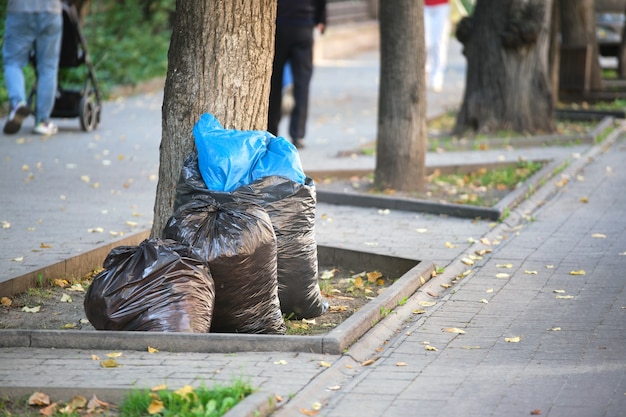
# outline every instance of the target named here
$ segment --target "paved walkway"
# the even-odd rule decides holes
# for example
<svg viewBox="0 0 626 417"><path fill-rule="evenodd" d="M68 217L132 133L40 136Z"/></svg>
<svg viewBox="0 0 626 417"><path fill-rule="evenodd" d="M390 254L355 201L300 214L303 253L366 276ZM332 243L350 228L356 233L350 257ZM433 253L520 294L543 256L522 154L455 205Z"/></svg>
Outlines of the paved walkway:
<svg viewBox="0 0 626 417"><path fill-rule="evenodd" d="M626 409L626 301L623 272L626 268L626 193L625 142L616 136L610 148L593 147L557 148L558 156L571 162L564 175L549 182L500 224L416 213L318 204L315 234L319 244L436 262L447 268L342 355L299 353L192 353L123 351L120 368L104 369L91 356L107 357L108 350L0 348L0 395L21 393L38 388L62 396L87 390L112 399L131 387L148 387L164 383L174 388L187 384L230 382L234 378L243 378L261 389L262 403L271 394L283 398L274 416L289 417L320 407L319 416L502 416L539 414L549 416L623 416ZM60 134L46 140L27 134L0 139L0 221L6 222L0 232L0 283L59 262L69 270L73 267L65 260L110 244L149 228L156 185L161 95L139 96L106 104L101 129L88 135L79 131L77 120L62 121ZM301 156L305 170L373 168L373 158L364 156L337 158L338 152L353 149L373 140L375 133L378 55L366 52L350 60L320 62L314 76L309 135ZM447 87L442 94L428 94L428 112L432 115L459 104L464 68L458 44L452 44ZM427 164L469 160L488 161L550 151L513 149L491 152L428 154ZM485 248L493 251L470 267L462 260ZM255 415L241 408L232 415Z"/></svg>

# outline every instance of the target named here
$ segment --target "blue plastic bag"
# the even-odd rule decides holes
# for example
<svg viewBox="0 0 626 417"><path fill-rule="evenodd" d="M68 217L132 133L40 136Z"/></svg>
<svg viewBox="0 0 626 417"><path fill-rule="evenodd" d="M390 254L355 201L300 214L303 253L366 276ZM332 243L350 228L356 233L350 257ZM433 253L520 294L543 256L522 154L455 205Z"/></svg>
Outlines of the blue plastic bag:
<svg viewBox="0 0 626 417"><path fill-rule="evenodd" d="M292 144L282 137L276 137L269 132L257 130L243 131L223 128L222 124L212 115L206 112L193 127L193 133L198 154L198 162L201 175L209 190L222 191L232 191L242 186L247 185L260 178L272 175L285 177L295 182L304 184L306 178L296 149Z"/></svg>

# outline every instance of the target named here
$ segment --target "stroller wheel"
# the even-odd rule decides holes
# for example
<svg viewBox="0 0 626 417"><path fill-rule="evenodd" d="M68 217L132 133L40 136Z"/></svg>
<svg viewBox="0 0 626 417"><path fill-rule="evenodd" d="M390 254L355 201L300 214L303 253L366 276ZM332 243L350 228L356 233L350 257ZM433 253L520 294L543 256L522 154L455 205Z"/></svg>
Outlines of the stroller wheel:
<svg viewBox="0 0 626 417"><path fill-rule="evenodd" d="M99 109L90 96L84 96L81 100L79 106L79 114L81 129L84 131L89 132L93 130L98 126L100 117L99 113Z"/></svg>

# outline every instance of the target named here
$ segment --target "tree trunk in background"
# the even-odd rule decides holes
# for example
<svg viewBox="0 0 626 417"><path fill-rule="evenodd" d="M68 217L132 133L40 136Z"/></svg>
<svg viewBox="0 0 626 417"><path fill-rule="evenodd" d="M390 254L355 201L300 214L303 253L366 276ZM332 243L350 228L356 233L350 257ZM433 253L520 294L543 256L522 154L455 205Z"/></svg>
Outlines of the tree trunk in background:
<svg viewBox="0 0 626 417"><path fill-rule="evenodd" d="M559 95L559 86L560 82L559 78L560 64L560 30L561 26L560 17L560 9L562 0L553 0L553 5L551 18L549 48L549 75L552 91L552 97L554 106L558 105Z"/></svg>
<svg viewBox="0 0 626 417"><path fill-rule="evenodd" d="M596 25L594 4L594 0L566 0L560 9L561 11L561 22L562 48L580 48L589 47L590 72L588 75L589 91L602 91L601 71L599 63L599 54L596 33ZM580 65L585 65L582 61Z"/></svg>
<svg viewBox="0 0 626 417"><path fill-rule="evenodd" d="M273 54L276 10L276 0L243 1L229 0L218 0L209 2L177 0L176 13L168 57L168 66L162 111L162 137L160 147L160 164L151 237L161 237L163 229L173 210L176 186L184 160L195 147L192 129L203 113L212 113L226 129L250 130L255 129L265 130L267 125L268 103Z"/></svg>
<svg viewBox="0 0 626 417"><path fill-rule="evenodd" d="M463 45L467 62L466 85L462 106L457 116L455 134L462 134L469 130L476 133L492 133L502 130L533 133L546 133L554 131L554 109L548 72L549 27L551 18L552 0L478 0L473 15L462 19L457 26L457 38Z"/></svg>
<svg viewBox="0 0 626 417"><path fill-rule="evenodd" d="M385 1L380 2L380 82L379 92L375 181L378 186L404 191L419 190L423 188L425 179L426 125L425 45L422 1L408 0L401 0L393 2Z"/></svg>

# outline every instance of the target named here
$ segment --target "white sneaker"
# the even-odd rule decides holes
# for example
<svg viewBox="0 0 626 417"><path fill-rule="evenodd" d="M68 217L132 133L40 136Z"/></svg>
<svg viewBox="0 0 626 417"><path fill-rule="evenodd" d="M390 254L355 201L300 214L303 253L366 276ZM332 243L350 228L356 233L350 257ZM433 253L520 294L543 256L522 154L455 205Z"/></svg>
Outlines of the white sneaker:
<svg viewBox="0 0 626 417"><path fill-rule="evenodd" d="M44 135L48 136L56 134L58 131L58 127L51 122L38 122L33 129L33 133Z"/></svg>

